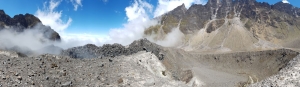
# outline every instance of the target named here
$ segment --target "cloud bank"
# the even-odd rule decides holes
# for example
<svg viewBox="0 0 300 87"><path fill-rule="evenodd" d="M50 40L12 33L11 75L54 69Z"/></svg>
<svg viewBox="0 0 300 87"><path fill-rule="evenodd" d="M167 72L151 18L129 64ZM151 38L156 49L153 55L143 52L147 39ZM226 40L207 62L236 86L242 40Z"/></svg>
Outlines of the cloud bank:
<svg viewBox="0 0 300 87"><path fill-rule="evenodd" d="M147 2L143 0L135 0L131 5L125 8L126 15L128 19L128 22L124 24L123 28L115 28L110 30L108 38L111 39L107 41L110 43L120 43L124 45L127 45L133 41L139 39L143 38L144 33L143 35L145 29L153 25L156 25L158 22L158 20L152 20L151 14L152 15L155 17L157 17L172 10L181 5L184 3L188 9L192 4L203 4L206 2L203 0L159 0L156 8L153 12L153 5L152 5ZM168 38L168 41L174 41L171 39L176 33L176 35L179 34L177 30L180 30L176 28L174 31L175 32L172 32L170 37L166 37ZM164 42L160 42L158 43L162 43Z"/></svg>
<svg viewBox="0 0 300 87"><path fill-rule="evenodd" d="M49 2L45 2L43 8L36 11L35 16L41 20L44 25L49 26L60 34L62 41L60 42L54 42L47 39L42 34L46 32L41 30L38 24L31 29L26 29L24 32L20 33L13 31L10 29L2 30L0 33L0 49L17 49L20 53L20 51L24 53L34 51L44 53L50 53L59 54L62 49L54 47L57 46L66 49L72 47L78 46L82 46L86 44L94 44L99 45L108 44L119 43L123 45L127 45L131 43L135 40L144 38L144 30L150 26L158 24L159 20L154 20L152 16L154 15L159 16L159 14L163 14L175 8L183 3L190 5L186 7L188 7L193 3L197 2L196 0L192 1L170 0L159 0L158 7L155 8L153 5L143 0L136 0L129 6L124 9L126 13L127 23L123 23L123 27L119 28L112 28L107 35L103 35L81 34L75 34L64 32L71 24L72 18L63 21L61 17L64 11L56 11L55 9L60 5L61 1L50 0ZM171 33L167 35L165 41L154 41L158 44L164 46L168 46L177 45L175 44L181 41L177 38L181 38L183 35L177 26ZM82 0L77 0L76 2L77 4ZM19 43L22 42L22 44Z"/></svg>
<svg viewBox="0 0 300 87"><path fill-rule="evenodd" d="M134 41L134 40L141 39L143 36L144 29L152 25L158 24L156 23L158 22L154 20L150 20L149 13L152 13L153 5L152 5L147 2L140 0L135 0L131 5L125 8L126 15L128 20L127 19L127 23L123 24L123 27L121 28L116 28L110 29L107 42L104 43L119 43L123 45L127 45Z"/></svg>
<svg viewBox="0 0 300 87"><path fill-rule="evenodd" d="M205 0L159 0L156 7L149 3L145 0L136 0L124 9L126 13L127 23L123 23L123 27L110 29L108 34L106 35L101 35L79 34L74 34L65 32L65 28L66 29L71 25L72 19L73 18L69 18L66 22L61 19L62 11L56 11L55 9L59 5L61 1L56 1L52 0L44 3L44 8L42 9L38 9L35 15L42 21L44 25L48 25L49 26L60 34L62 38L62 42L60 43L56 43L55 45L62 47L65 49L71 47L77 46L81 46L87 44L92 44L101 45L106 44L119 43L123 45L127 45L129 44L135 40L143 38L143 33L145 29L149 27L158 23L158 21L156 20L152 20L153 18L161 15L167 12L172 10L178 6L182 5L184 3L188 9L192 4L204 4ZM70 0L72 1L79 6L82 6L81 0ZM76 7L73 2L74 8L76 8ZM175 29L175 34L178 33Z"/></svg>

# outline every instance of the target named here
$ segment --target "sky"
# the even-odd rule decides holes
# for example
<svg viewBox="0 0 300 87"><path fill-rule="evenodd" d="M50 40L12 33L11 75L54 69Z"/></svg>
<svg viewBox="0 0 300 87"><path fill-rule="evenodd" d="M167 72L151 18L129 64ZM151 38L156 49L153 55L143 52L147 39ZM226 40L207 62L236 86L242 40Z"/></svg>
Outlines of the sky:
<svg viewBox="0 0 300 87"><path fill-rule="evenodd" d="M142 37L139 33L142 33L144 28L155 24L155 22L149 22L153 18L161 15L171 10L184 3L187 8L193 4L206 4L207 0L0 0L0 9L3 9L6 13L12 17L17 14L23 14L28 13L32 14L36 16L41 20L43 24L49 26L60 34L65 41L81 43L80 45L88 43L98 44L99 45L107 43L120 43L126 45L133 41ZM289 0L287 1L297 7L300 7L300 0ZM279 2L282 0L256 0L262 2L267 2L271 4L276 4L274 3Z"/></svg>

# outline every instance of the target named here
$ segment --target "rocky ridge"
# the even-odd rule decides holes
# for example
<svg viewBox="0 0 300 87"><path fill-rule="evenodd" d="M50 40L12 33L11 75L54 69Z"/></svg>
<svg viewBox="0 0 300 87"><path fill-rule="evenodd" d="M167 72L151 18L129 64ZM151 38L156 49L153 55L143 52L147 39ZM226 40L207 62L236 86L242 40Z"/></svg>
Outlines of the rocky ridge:
<svg viewBox="0 0 300 87"><path fill-rule="evenodd" d="M89 44L82 46L71 48L64 50L61 53L61 55L69 56L73 58L95 58L110 57L114 57L124 55L131 55L140 51L143 51L150 52L156 55L161 61L163 58L163 51L164 53L163 47L160 46L147 40L148 39L139 39L141 40L137 40L132 43L127 47L121 45L116 43L111 45L112 44L104 44L103 46L97 47L96 45L90 44Z"/></svg>

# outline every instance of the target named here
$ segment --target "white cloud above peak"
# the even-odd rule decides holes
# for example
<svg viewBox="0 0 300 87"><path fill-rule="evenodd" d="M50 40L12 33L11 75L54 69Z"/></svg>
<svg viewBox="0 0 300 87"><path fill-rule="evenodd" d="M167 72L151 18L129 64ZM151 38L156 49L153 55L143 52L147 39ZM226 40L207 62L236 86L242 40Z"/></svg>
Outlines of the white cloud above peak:
<svg viewBox="0 0 300 87"><path fill-rule="evenodd" d="M48 2L43 3L45 4L44 5L43 9L38 9L35 14L35 16L39 18L42 22L45 25L49 26L53 29L58 32L61 32L66 29L71 25L72 20L73 19L69 18L68 19L66 22L61 19L62 13L62 11L55 11L55 7L56 9L58 5L59 5L61 1L56 1L52 0Z"/></svg>
<svg viewBox="0 0 300 87"><path fill-rule="evenodd" d="M156 8L154 13L154 17L157 17L164 14L165 13L170 11L183 4L184 4L186 8L188 8L193 4L205 4L206 0L158 0L158 4Z"/></svg>
<svg viewBox="0 0 300 87"><path fill-rule="evenodd" d="M283 3L290 3L286 0L282 0Z"/></svg>
<svg viewBox="0 0 300 87"><path fill-rule="evenodd" d="M72 3L74 7L74 11L78 11L77 10L79 6L82 7L83 5L82 4L82 0L70 0Z"/></svg>

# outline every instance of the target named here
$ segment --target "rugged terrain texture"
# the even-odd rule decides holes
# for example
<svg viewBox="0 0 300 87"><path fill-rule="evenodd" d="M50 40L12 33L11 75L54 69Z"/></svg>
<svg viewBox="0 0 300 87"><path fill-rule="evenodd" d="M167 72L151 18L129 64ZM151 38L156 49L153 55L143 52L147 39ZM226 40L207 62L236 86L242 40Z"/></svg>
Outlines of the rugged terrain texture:
<svg viewBox="0 0 300 87"><path fill-rule="evenodd" d="M300 86L300 80L299 82L300 76L300 72L299 74L300 68L300 56L298 55L297 57L292 59L288 64L287 66L282 69L281 69L279 73L268 78L264 80L254 84L251 84L250 87L264 87L268 86L279 87L296 87Z"/></svg>
<svg viewBox="0 0 300 87"><path fill-rule="evenodd" d="M241 87L250 86L254 87L261 86L271 86L280 87L284 86L299 87L300 72L299 65L300 52L299 48L300 24L299 17L300 13L300 9L285 3L279 2L273 5L265 3L260 3L253 0L208 0L207 5L193 5L187 9L182 5L156 19L160 20L158 25L152 26L145 30L145 37L151 36L152 40L163 40L176 29L179 29L180 33L184 35L181 39L181 43L174 47L163 47L151 42L146 39L137 40L127 46L123 46L119 44L106 44L102 46L97 46L92 44L66 49L62 49L53 45L41 48L40 53L50 53L59 55L44 54L42 55L26 55L29 54L35 54L36 51L24 52L18 47L12 48L18 51L16 52L12 51L0 50L0 87L15 86L26 87L30 86L34 87L38 86L47 87L114 87L190 87ZM21 32L40 24L39 20L30 14L20 15L11 18L0 9L0 29L14 29L14 31ZM51 40L60 40L59 35L54 33L47 33ZM49 27L41 26L36 29L54 31Z"/></svg>
<svg viewBox="0 0 300 87"><path fill-rule="evenodd" d="M16 15L12 18L3 11L5 10L0 10L0 30L7 29L15 31L20 33L26 31L24 30L32 29L36 29L43 33L45 38L47 38L54 41L60 41L60 39L61 39L59 34L48 26L43 25L39 19L33 15L29 14L25 14L25 15L22 14Z"/></svg>
<svg viewBox="0 0 300 87"><path fill-rule="evenodd" d="M276 48L289 47L293 47L297 46L298 39L300 31L300 21L299 17L300 13L300 9L289 4L285 3L279 2L273 5L269 5L268 3L261 3L254 0L208 0L207 5L200 5L196 4L187 9L184 4L165 14L157 18L161 21L156 25L149 28L144 32L146 37L151 35L156 40L162 40L171 32L179 25L179 28L184 35L185 35L182 40L182 48L188 50L200 50L207 51L207 50L224 52L225 51L243 51L260 50L264 50Z"/></svg>
<svg viewBox="0 0 300 87"><path fill-rule="evenodd" d="M105 87L116 86L152 86L159 87L163 86L172 87L176 86L181 87L214 87L225 86L229 87L236 86L246 86L256 82L263 81L270 76L275 75L280 71L285 69L288 65L289 61L296 57L299 53L291 50L285 49L245 52L214 54L210 54L195 52L187 52L183 50L172 48L164 48L148 41L149 40L144 39L140 40L137 40L127 47L115 44L113 45L106 45L99 47L90 44L85 46L72 48L63 51L61 56L47 54L31 57L15 52L7 51L0 51L0 81L0 85L5 86L44 86L48 87L59 86L73 86L77 87L88 86L86 87L95 86ZM67 52L72 52L78 54L64 54ZM96 54L91 56L84 53L93 53ZM121 47L124 50L120 50Z"/></svg>
<svg viewBox="0 0 300 87"><path fill-rule="evenodd" d="M148 39L140 39L142 40L137 40L132 43L127 47L123 46L120 44L106 44L101 47L97 47L96 45L92 44L86 44L88 45L78 47L70 48L61 52L61 55L69 56L73 58L85 58L108 57L114 57L124 55L131 55L140 51L143 51L150 52L156 55L159 59L163 59L163 53L162 55L163 50L164 49L160 46L147 40Z"/></svg>

